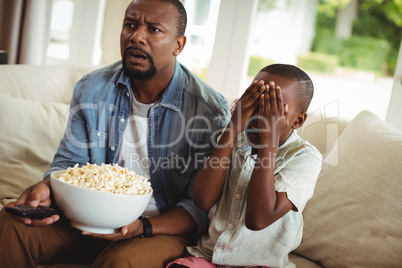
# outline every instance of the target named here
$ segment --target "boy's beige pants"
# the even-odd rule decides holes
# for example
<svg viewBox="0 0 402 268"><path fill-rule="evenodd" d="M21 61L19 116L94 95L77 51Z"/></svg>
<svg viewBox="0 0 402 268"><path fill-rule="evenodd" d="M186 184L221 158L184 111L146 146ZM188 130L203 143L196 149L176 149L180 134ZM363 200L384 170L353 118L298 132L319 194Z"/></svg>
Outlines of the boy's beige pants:
<svg viewBox="0 0 402 268"><path fill-rule="evenodd" d="M159 235L149 238L135 238L114 242L92 238L92 237L82 235L80 231L70 227L69 221L65 219L61 219L57 222L47 227L29 227L19 222L3 209L0 213L0 268L11 268L36 267L36 264L74 263L89 264L93 267L117 267L121 268L128 267L164 267L171 261L177 258L185 255L186 238L177 236L171 236Z"/></svg>

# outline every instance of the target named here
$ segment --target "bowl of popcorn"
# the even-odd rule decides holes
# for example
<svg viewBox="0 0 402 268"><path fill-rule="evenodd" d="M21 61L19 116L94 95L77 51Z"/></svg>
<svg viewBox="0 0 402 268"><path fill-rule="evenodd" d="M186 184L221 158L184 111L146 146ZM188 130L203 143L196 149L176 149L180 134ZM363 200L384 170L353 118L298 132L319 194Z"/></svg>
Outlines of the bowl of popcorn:
<svg viewBox="0 0 402 268"><path fill-rule="evenodd" d="M78 164L65 170L55 171L51 173L51 185L53 197L58 207L69 220L74 228L89 232L106 234L118 232L120 228L136 220L145 210L151 198L153 192L150 183L148 179L116 164L105 164L99 165L87 163L80 168Z"/></svg>

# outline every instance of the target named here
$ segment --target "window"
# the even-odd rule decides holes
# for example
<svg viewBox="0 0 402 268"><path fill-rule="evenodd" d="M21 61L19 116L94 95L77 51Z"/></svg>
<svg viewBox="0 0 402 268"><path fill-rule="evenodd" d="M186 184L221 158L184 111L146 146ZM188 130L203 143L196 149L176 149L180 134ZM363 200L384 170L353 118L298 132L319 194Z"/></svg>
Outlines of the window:
<svg viewBox="0 0 402 268"><path fill-rule="evenodd" d="M186 32L187 39L187 43L185 48L180 56L180 61L201 78L201 79L206 80L207 71L212 53L219 10L220 0L185 0L184 5L187 12L188 20Z"/></svg>
<svg viewBox="0 0 402 268"><path fill-rule="evenodd" d="M73 19L74 5L74 0L53 0L50 28L49 37L50 38L48 47L47 52L47 56L53 58L64 60L68 60L69 56L69 44L71 32L71 28Z"/></svg>
<svg viewBox="0 0 402 268"><path fill-rule="evenodd" d="M106 0L87 0L83 1L65 0L53 0L49 38L50 36L47 52L46 64L63 64L67 63L86 66L95 66L100 64L102 51L101 50L101 38Z"/></svg>

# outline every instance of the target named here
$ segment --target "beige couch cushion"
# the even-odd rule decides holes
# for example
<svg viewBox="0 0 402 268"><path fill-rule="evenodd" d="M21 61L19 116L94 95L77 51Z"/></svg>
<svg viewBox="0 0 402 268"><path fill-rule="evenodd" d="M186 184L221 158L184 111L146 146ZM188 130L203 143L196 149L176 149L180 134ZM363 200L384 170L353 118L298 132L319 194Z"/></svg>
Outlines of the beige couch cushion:
<svg viewBox="0 0 402 268"><path fill-rule="evenodd" d="M334 146L324 162L322 171L318 179L314 195L305 208L304 215L305 224L303 241L296 253L320 262L326 267L399 267L402 262L402 209L401 204L402 182L402 132L386 124L378 117L365 110L354 118L340 137L338 146ZM333 163L338 161L338 166L334 167L324 163L329 162Z"/></svg>
<svg viewBox="0 0 402 268"><path fill-rule="evenodd" d="M7 95L34 101L45 102L51 102L70 103L73 90L76 83L81 77L90 71L90 69L81 67L65 65L55 66L42 66L20 65L0 65L0 79L1 83L0 90L0 95Z"/></svg>
<svg viewBox="0 0 402 268"><path fill-rule="evenodd" d="M328 154L343 131L350 121L345 119L337 116L329 116L319 110L312 113L309 113L306 121L302 127L297 129L297 132L299 136L308 141L318 149L322 153L324 158Z"/></svg>
<svg viewBox="0 0 402 268"><path fill-rule="evenodd" d="M49 167L64 132L65 124L65 118L68 112L68 105L60 103L42 103L25 100L3 95L0 99L0 120L1 124L0 133L0 200L13 198L17 198L21 194L24 189L42 179L44 173Z"/></svg>

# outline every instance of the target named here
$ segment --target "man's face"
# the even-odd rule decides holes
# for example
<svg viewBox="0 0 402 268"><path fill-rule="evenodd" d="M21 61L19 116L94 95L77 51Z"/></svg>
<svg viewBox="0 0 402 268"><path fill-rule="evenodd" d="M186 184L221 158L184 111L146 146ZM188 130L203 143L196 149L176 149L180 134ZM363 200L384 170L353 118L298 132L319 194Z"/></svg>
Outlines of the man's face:
<svg viewBox="0 0 402 268"><path fill-rule="evenodd" d="M177 50L176 26L177 16L177 11L173 5L156 0L133 0L126 10L122 28L120 41L124 72L132 79L147 80L158 75L166 74L173 70L176 56L182 52Z"/></svg>

